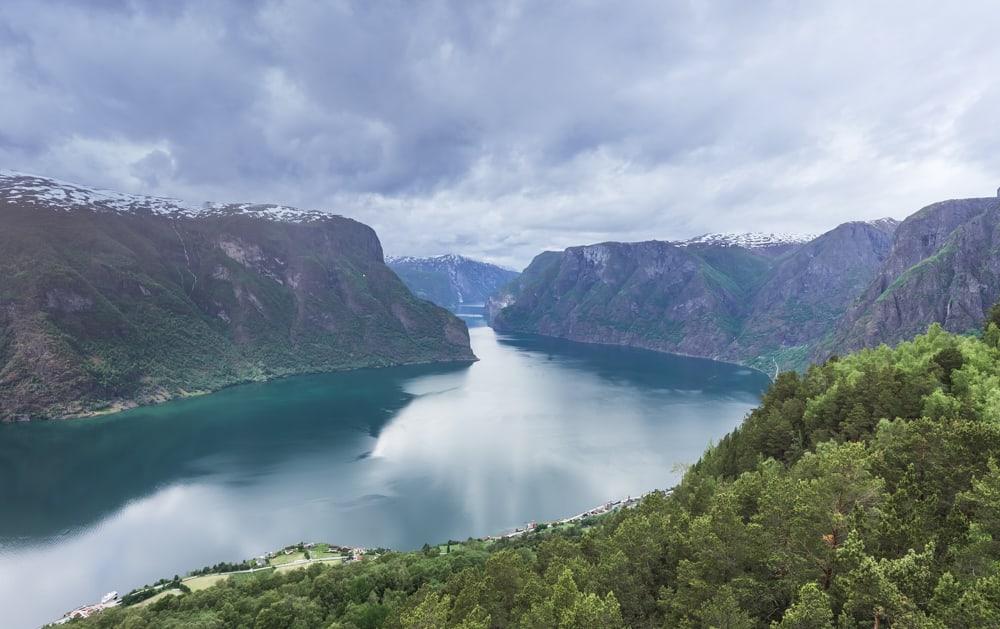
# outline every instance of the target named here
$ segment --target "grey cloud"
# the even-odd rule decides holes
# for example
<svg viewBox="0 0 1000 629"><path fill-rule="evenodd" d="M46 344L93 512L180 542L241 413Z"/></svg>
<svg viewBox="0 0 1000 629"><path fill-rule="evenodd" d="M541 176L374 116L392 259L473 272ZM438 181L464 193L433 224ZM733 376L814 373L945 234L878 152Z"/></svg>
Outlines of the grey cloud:
<svg viewBox="0 0 1000 629"><path fill-rule="evenodd" d="M423 254L458 250L520 267L540 250L596 240L682 237L722 228L821 231L843 220L905 214L936 198L989 193L998 178L992 115L999 101L993 82L1000 55L995 33L1000 7L985 1L950 7L926 1L822 4L633 1L621 3L471 2L322 2L311 0L146 2L135 0L88 2L11 0L0 5L0 161L2 165L115 188L200 199L279 201L354 215L377 228L389 252Z"/></svg>

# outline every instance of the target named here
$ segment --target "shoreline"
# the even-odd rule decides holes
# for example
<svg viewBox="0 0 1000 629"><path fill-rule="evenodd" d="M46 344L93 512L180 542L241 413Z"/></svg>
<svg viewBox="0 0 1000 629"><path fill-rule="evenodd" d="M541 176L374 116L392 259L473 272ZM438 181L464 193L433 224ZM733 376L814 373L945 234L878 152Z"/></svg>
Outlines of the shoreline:
<svg viewBox="0 0 1000 629"><path fill-rule="evenodd" d="M192 591L201 591L224 581L235 575L303 569L315 564L327 563L344 565L379 558L384 550L390 553L412 553L420 550L401 551L343 546L320 542L311 542L292 545L248 559L237 565L248 565L248 568L219 572L202 572L202 568L194 570L178 580L169 581L162 579L152 585L147 585L132 589L123 598L115 591L106 594L100 603L90 603L79 606L43 627L65 624L78 617L86 618L111 608L121 606L131 607L146 604L154 597L164 596L182 596ZM673 488L651 490L635 497L629 496L607 502L569 517L548 521L530 522L522 528L516 528L499 534L467 538L474 541L488 543L519 538L531 533L536 533L562 526L582 523L585 519L601 517L623 509L635 508L648 496L657 493L672 494ZM302 553L304 558L273 564L274 559L295 554ZM131 603L123 602L127 597L152 591L149 596ZM312 558L308 553L316 549L331 556ZM186 584L199 581L211 581L206 587L191 587ZM336 549L336 556L328 549Z"/></svg>
<svg viewBox="0 0 1000 629"><path fill-rule="evenodd" d="M372 370L435 365L446 366L471 365L481 360L474 355L468 359L432 360L352 367L341 369L305 371L277 375L256 379L246 379L209 389L163 394L162 398L152 395L149 401L123 400L114 400L102 409L50 416L41 416L25 418L21 416L0 419L0 426L44 422L63 422L101 418L115 415L140 408L156 407L170 402L210 395L229 389L241 386L269 383L296 377L326 375Z"/></svg>
<svg viewBox="0 0 1000 629"><path fill-rule="evenodd" d="M152 395L148 401L126 400L114 400L101 409L50 416L27 417L20 415L13 418L0 418L0 425L55 421L69 421L101 418L111 416L139 408L153 407L174 401L214 394L232 388L247 385L268 383L301 376L310 376L404 367L434 365L471 365L481 360L473 352L472 359L431 360L397 363L375 366L362 366L328 370L305 371L237 381L209 389ZM758 367L733 360L621 343L579 340L565 336L542 334L536 332L496 330L485 315L474 315L486 321L489 328L497 335L507 335L514 334L602 347L614 347L709 361L747 369L759 373L773 383L781 369L775 360L774 376ZM465 315L454 315L460 318Z"/></svg>
<svg viewBox="0 0 1000 629"><path fill-rule="evenodd" d="M761 369L749 364L727 359L685 353L677 351L657 349L652 347L610 342L586 341L564 336L551 335L532 332L513 330L498 330L489 324L487 325L497 334L515 334L569 342L604 347L612 347L651 352L657 354L704 360L743 368L760 373L773 383L775 378Z"/></svg>

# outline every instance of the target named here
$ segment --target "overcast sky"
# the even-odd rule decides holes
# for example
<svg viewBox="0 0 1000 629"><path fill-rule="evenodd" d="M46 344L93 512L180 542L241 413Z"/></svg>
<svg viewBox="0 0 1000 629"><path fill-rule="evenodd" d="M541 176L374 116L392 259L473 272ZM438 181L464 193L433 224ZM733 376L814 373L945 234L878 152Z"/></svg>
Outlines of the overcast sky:
<svg viewBox="0 0 1000 629"><path fill-rule="evenodd" d="M1000 179L1000 2L803 2L484 2L189 1L185 2L4 0L0 5L0 166L114 189L199 200L278 202L348 215L374 226L389 254L461 253L521 268L541 250L599 241L683 238L710 231L823 231L847 220L906 215L941 198L994 195Z"/></svg>

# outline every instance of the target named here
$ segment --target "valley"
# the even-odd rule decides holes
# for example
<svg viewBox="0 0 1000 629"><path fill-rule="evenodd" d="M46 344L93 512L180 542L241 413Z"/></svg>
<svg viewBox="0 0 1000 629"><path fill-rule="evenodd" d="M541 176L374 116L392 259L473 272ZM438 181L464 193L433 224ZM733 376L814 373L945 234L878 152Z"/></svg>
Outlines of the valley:
<svg viewBox="0 0 1000 629"><path fill-rule="evenodd" d="M703 469L714 479L753 468L760 455L790 464L831 436L859 443L873 434L872 415L944 420L960 405L985 417L993 412L988 353L1000 331L982 327L999 288L1000 201L990 198L937 202L903 221L848 222L816 237L787 234L709 234L683 241L609 242L541 253L520 273L460 256L385 258L373 230L347 218L275 205L201 204L122 194L6 171L0 174L0 212L11 228L0 237L3 283L0 408L10 426L0 426L0 461L7 473L1 488L0 592L21 592L28 581L34 604L4 599L14 625L32 626L115 587L130 593L73 610L99 624L120 614L157 614L230 588L420 561L485 565L511 548L542 548L603 535L663 502L686 505ZM798 378L840 378L840 368L868 374L870 399L896 391L875 408L830 399L804 415L758 414ZM608 594L592 611L611 625L639 622L654 612ZM302 545L257 555L290 539L337 539L350 546ZM897 350L851 351L905 340L933 325L928 335ZM46 567L65 562L75 569L56 576ZM402 613L384 600L371 609ZM983 336L953 341L947 331ZM43 418L79 418L72 422L26 422ZM691 617L687 606L662 617ZM645 542L636 538L621 549L629 553ZM188 572L208 560L216 566Z"/></svg>
<svg viewBox="0 0 1000 629"><path fill-rule="evenodd" d="M269 0L3 0L0 4L0 629L531 629L1000 629L1000 154L996 152L1000 6L998 2L636 2Z"/></svg>

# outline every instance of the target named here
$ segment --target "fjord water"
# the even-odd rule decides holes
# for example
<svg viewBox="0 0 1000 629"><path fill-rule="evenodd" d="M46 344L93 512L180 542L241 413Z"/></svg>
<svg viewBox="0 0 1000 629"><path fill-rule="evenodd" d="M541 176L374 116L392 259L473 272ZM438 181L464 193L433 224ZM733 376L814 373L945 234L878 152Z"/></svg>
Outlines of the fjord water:
<svg viewBox="0 0 1000 629"><path fill-rule="evenodd" d="M680 475L678 465L695 461L709 442L731 430L757 401L768 380L763 374L728 364L627 349L576 344L537 337L497 336L487 327L471 327L473 347L481 361L471 365L421 366L300 377L236 387L213 394L93 419L0 426L0 601L6 627L36 626L114 589L121 591L218 561L235 561L302 540L407 550L432 542L498 533L528 522L569 516L609 500L672 485Z"/></svg>

